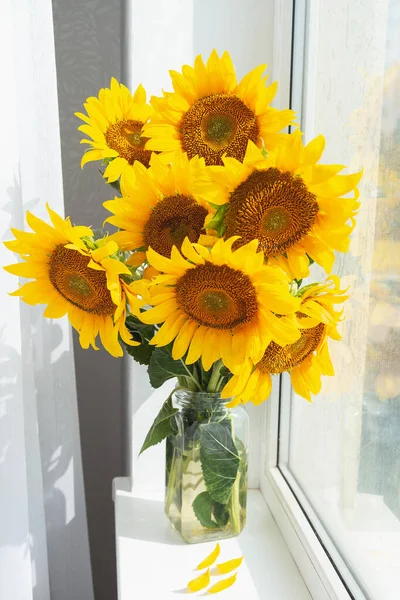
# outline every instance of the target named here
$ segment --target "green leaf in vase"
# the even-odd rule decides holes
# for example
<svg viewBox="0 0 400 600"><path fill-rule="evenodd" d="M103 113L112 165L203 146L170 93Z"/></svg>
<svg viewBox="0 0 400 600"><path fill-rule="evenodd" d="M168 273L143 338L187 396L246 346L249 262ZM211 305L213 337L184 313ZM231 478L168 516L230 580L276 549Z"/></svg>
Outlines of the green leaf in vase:
<svg viewBox="0 0 400 600"><path fill-rule="evenodd" d="M231 427L231 423L229 419L225 419L219 423L205 423L200 425L201 434L200 445L200 458L206 487L212 499L222 504L226 504L230 500L231 491L237 475L240 459L236 446L232 438Z"/></svg>
<svg viewBox="0 0 400 600"><path fill-rule="evenodd" d="M213 501L208 491L198 494L192 504L192 507L197 519L198 519L202 526L209 529L213 529L218 528L218 524L212 520Z"/></svg>
<svg viewBox="0 0 400 600"><path fill-rule="evenodd" d="M153 352L149 364L148 371L150 382L153 388L158 388L168 380L180 376L188 376L188 371L184 364L181 360L175 361L171 355L171 350L167 345L166 347L156 348Z"/></svg>
<svg viewBox="0 0 400 600"><path fill-rule="evenodd" d="M218 502L214 501L213 504L213 515L218 525L222 528L226 527L227 524L229 520L229 511L226 505L222 504Z"/></svg>
<svg viewBox="0 0 400 600"><path fill-rule="evenodd" d="M156 417L145 439L141 449L139 455L148 448L159 443L167 437L176 433L171 422L171 417L173 417L178 410L173 408L171 394L163 405L160 411Z"/></svg>

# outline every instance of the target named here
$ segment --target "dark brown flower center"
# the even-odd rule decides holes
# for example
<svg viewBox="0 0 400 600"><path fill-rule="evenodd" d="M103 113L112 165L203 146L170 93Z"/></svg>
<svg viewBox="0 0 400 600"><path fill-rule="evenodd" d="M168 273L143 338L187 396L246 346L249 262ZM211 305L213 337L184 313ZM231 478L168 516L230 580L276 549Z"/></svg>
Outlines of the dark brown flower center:
<svg viewBox="0 0 400 600"><path fill-rule="evenodd" d="M263 250L266 256L276 256L281 254L301 240L311 229L315 221L319 208L315 196L309 191L301 178L294 176L288 172L281 172L274 167L264 171L255 171L241 184L232 193L225 219L226 227L226 236L240 235L242 239L238 242L242 245L254 239L259 239L259 248Z"/></svg>
<svg viewBox="0 0 400 600"><path fill-rule="evenodd" d="M181 308L193 319L198 323L202 325L224 330L232 330L237 327L253 321L258 313L258 306L256 292L251 281L248 276L237 270L231 268L226 265L215 265L207 263L188 270L178 281L176 287L177 300Z"/></svg>
<svg viewBox="0 0 400 600"><path fill-rule="evenodd" d="M301 336L297 341L292 344L282 347L273 342L269 344L262 359L257 365L257 369L264 373L278 374L286 371L296 366L306 359L310 354L316 350L325 332L325 325L322 323L312 328L300 330Z"/></svg>
<svg viewBox="0 0 400 600"><path fill-rule="evenodd" d="M204 226L205 217L207 216L207 210L198 204L193 198L180 195L163 198L153 209L150 217L144 228L144 239L146 247L150 247L166 257L170 257L172 248L175 244L179 250L186 236L193 243L197 242Z"/></svg>
<svg viewBox="0 0 400 600"><path fill-rule="evenodd" d="M252 111L237 97L226 94L214 94L197 100L184 115L180 126L182 146L190 158L196 155L203 156L207 165L222 165L222 158L224 154L231 156L242 162L244 158L249 138L257 144L259 134L259 130L256 117Z"/></svg>
<svg viewBox="0 0 400 600"><path fill-rule="evenodd" d="M141 137L142 128L144 123L138 121L128 120L126 121L119 121L109 127L105 135L107 145L130 163L131 165L136 159L148 168L151 155L151 151L145 150L144 147L149 138Z"/></svg>
<svg viewBox="0 0 400 600"><path fill-rule="evenodd" d="M58 245L51 255L49 263L49 278L51 282L60 295L74 305L78 307L86 312L98 315L110 315L115 312L116 306L112 301L110 293L107 287L106 275L104 271L100 271L88 268L89 257L81 255L78 251L66 248L62 245Z"/></svg>

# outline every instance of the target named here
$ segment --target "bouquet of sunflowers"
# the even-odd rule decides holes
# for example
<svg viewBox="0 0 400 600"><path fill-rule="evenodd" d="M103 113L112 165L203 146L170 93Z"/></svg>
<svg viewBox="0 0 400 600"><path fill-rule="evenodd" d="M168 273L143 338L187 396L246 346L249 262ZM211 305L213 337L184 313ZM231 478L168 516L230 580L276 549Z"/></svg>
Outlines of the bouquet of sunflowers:
<svg viewBox="0 0 400 600"><path fill-rule="evenodd" d="M114 356L123 356L123 345L133 358L146 365L154 388L175 377L179 380L174 402L168 397L145 440L142 450L167 438L167 515L188 541L196 541L206 534L221 537L238 533L244 524L247 463L246 443L231 417L236 407L249 401L258 404L270 396L272 376L289 371L294 391L308 400L320 391L322 375L334 375L328 347L328 338L340 339L337 328L343 312L334 307L347 299L337 276L330 275L337 251L347 252L359 205L357 187L361 174L340 175L344 165L319 164L325 142L321 134L305 146L291 110L270 107L278 86L266 86L263 65L254 69L238 83L229 53L219 56L214 50L205 64L199 55L192 66L184 65L181 73L171 71L173 91L146 102L146 92L140 84L134 94L113 78L110 86L84 103L86 113L76 113L89 148L82 157L82 166L91 161L101 161L103 177L119 194L104 204L110 215L106 221L119 229L112 234L73 224L48 208L51 225L27 213L27 222L33 232L13 230L15 239L5 244L20 255L23 261L6 268L13 274L33 279L13 293L29 304L48 304L43 314L51 319L66 315L79 334L82 348L95 347L98 334L105 349ZM323 268L328 276L324 282L310 282L310 266L315 262ZM191 521L190 532L183 533L183 521ZM292 124L292 134L279 133Z"/></svg>

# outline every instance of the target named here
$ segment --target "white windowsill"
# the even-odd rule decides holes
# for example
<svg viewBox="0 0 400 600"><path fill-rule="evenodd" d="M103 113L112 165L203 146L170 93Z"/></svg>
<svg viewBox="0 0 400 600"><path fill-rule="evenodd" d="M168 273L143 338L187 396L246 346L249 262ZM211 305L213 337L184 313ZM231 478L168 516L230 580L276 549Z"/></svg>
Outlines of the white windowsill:
<svg viewBox="0 0 400 600"><path fill-rule="evenodd" d="M189 592L186 587L187 582L199 574L192 569L214 548L215 543L187 545L169 524L163 512L163 499L160 493L139 490L129 491L129 478L118 478L114 482L118 585L118 600L147 599L168 600ZM220 562L245 554L245 560L239 570L237 581L233 587L219 594L219 598L233 600L302 600L311 600L311 596L283 539L260 491L250 489L248 500L247 525L239 537L221 542ZM202 591L191 596L204 596L206 592Z"/></svg>

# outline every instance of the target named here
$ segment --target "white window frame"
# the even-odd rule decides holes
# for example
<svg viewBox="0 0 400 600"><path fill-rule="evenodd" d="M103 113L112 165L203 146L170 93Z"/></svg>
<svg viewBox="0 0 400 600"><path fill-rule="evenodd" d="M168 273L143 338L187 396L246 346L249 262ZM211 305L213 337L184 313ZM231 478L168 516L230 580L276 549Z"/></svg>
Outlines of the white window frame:
<svg viewBox="0 0 400 600"><path fill-rule="evenodd" d="M265 499L308 587L313 598L320 600L364 600L366 597L333 544L305 496L288 469L279 465L279 454L287 445L290 404L292 390L289 374L274 378L272 391L264 415L264 436L262 441L259 485ZM316 68L316 47L318 24L319 0L276 0L274 14L274 44L273 79L281 83L275 103L280 106L289 105L296 111L301 130L306 133L314 119ZM285 44L282 40L292 40L292 44Z"/></svg>

